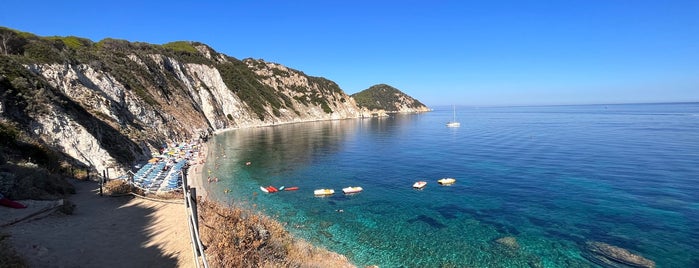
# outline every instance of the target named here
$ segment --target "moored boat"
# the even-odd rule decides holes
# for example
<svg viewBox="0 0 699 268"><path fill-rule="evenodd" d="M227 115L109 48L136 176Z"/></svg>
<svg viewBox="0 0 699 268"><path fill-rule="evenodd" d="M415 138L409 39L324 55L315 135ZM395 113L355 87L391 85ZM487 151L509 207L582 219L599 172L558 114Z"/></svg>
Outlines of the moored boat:
<svg viewBox="0 0 699 268"><path fill-rule="evenodd" d="M421 189L425 187L427 183L426 181L418 181L413 184L413 188L420 189Z"/></svg>
<svg viewBox="0 0 699 268"><path fill-rule="evenodd" d="M265 189L267 189L269 193L273 193L279 191L278 189L273 186L269 186Z"/></svg>
<svg viewBox="0 0 699 268"><path fill-rule="evenodd" d="M314 195L321 196L327 195L331 195L334 194L334 190L332 189L317 189L315 190L314 191Z"/></svg>
<svg viewBox="0 0 699 268"><path fill-rule="evenodd" d="M266 193L269 193L269 190L266 188L262 186L260 186L260 190Z"/></svg>
<svg viewBox="0 0 699 268"><path fill-rule="evenodd" d="M294 191L299 189L299 187L293 186L291 187L287 187L283 190L288 191Z"/></svg>
<svg viewBox="0 0 699 268"><path fill-rule="evenodd" d="M364 188L357 186L353 187L347 187L342 189L343 193L345 194L349 194L358 193L364 190L362 189Z"/></svg>
<svg viewBox="0 0 699 268"><path fill-rule="evenodd" d="M454 111L453 120L448 122L447 124L446 122L446 126L449 127L460 127L460 124L457 120L456 122L455 113L455 106L453 106Z"/></svg>
<svg viewBox="0 0 699 268"><path fill-rule="evenodd" d="M456 180L453 178L443 178L438 180L438 183L442 185L449 185L455 183Z"/></svg>

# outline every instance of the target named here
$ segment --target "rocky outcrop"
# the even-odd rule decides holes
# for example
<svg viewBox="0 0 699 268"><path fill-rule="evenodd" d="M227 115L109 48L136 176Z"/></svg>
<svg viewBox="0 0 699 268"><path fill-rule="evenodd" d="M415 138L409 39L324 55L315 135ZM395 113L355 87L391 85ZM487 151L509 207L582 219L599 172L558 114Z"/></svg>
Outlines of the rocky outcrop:
<svg viewBox="0 0 699 268"><path fill-rule="evenodd" d="M297 122L319 120L328 120L359 117L363 115L356 103L354 99L344 93L337 84L324 78L308 76L301 72L276 63L265 62L264 60L244 59L246 65L259 76L262 83L275 89L279 94L283 94L288 103L287 108L281 111L280 119L285 122Z"/></svg>
<svg viewBox="0 0 699 268"><path fill-rule="evenodd" d="M628 267L651 268L655 267L655 262L633 253L625 249L602 242L590 241L586 243L586 245L588 251L585 256L592 261L604 267Z"/></svg>

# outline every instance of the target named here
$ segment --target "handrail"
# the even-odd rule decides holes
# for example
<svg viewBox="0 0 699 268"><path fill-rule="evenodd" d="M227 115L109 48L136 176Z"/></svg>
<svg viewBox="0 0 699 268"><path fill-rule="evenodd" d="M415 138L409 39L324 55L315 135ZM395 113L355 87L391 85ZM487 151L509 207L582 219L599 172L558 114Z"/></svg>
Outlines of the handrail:
<svg viewBox="0 0 699 268"><path fill-rule="evenodd" d="M194 199L192 199L191 194L188 187L184 187L185 189L184 194L185 204L185 208L188 218L188 223L190 231L192 241L192 245L196 266L200 268L200 264L198 256L200 256L204 267L209 268L208 263L203 249L204 249L198 229L197 219L195 217L195 212L192 210L195 209L195 205L191 204Z"/></svg>

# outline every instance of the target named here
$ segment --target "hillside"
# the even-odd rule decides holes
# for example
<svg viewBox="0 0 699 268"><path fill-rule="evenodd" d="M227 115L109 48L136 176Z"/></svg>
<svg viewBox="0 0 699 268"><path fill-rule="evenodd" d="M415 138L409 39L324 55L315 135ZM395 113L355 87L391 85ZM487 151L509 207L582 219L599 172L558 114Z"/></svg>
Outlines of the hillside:
<svg viewBox="0 0 699 268"><path fill-rule="evenodd" d="M384 84L378 84L362 91L351 95L360 107L370 110L383 110L387 112L422 112L429 111L429 108L417 100L397 89L391 86Z"/></svg>
<svg viewBox="0 0 699 268"><path fill-rule="evenodd" d="M218 131L232 128L251 127L286 123L362 117L364 111L333 82L324 78L309 76L300 71L258 59L238 59L219 53L203 43L182 41L159 45L112 39L106 39L96 42L80 37L45 37L0 27L0 136L3 144L0 148L0 191L13 198L20 198L19 194L43 187L21 181L14 174L28 165L48 174L94 174L109 170L111 178L122 175L134 165L148 159L166 142L205 138ZM54 195L71 190L60 184L56 190L45 195Z"/></svg>

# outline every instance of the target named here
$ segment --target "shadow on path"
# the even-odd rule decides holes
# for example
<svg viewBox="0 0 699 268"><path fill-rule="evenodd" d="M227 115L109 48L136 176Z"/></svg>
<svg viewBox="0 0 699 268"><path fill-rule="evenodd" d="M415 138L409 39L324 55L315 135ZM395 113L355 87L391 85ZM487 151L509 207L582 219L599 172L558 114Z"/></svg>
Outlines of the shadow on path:
<svg viewBox="0 0 699 268"><path fill-rule="evenodd" d="M56 213L42 219L19 223L5 228L1 231L11 235L10 240L19 254L25 257L32 267L178 267L178 252L168 254L162 246L168 242L158 241L164 232L172 239L167 226L163 227L162 220L155 217L156 211L165 206L179 206L184 215L182 205L142 201L130 196L122 197L100 197L97 190L99 186L94 182L86 182L74 181L77 193L69 198L76 206L73 216ZM179 235L173 239L185 239L185 234ZM181 254L191 254L190 250Z"/></svg>

